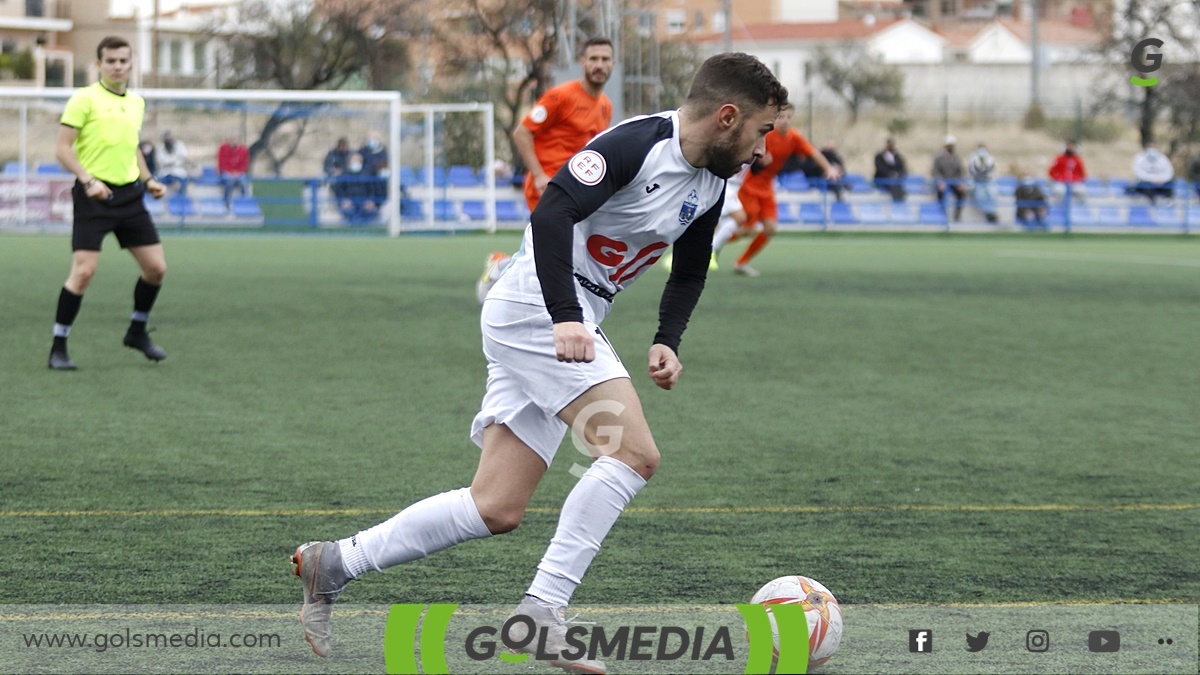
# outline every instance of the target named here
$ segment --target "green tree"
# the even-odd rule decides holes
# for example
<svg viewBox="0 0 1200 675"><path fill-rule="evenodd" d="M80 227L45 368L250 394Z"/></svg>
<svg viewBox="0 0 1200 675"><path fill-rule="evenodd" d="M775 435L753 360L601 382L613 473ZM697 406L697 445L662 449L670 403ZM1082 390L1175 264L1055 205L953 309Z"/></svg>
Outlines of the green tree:
<svg viewBox="0 0 1200 675"><path fill-rule="evenodd" d="M868 102L900 107L904 101L904 75L898 68L887 64L866 49L861 43L847 42L835 49L825 46L817 47L814 60L814 70L828 88L844 102L850 112L852 125L857 120L863 105Z"/></svg>

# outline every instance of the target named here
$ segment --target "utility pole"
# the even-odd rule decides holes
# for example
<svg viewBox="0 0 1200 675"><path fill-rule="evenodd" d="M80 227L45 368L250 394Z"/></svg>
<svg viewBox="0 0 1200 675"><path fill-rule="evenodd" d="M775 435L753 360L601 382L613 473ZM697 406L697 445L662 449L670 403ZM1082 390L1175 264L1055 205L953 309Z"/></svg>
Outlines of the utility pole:
<svg viewBox="0 0 1200 675"><path fill-rule="evenodd" d="M159 18L161 9L160 4L160 0L153 0L153 11L151 31L150 79L149 86L152 88L157 88L159 84L158 71L160 52L159 23Z"/></svg>
<svg viewBox="0 0 1200 675"><path fill-rule="evenodd" d="M1032 57L1031 62L1031 106L1040 105L1040 54L1041 50L1039 30L1039 15L1038 0L1030 0L1031 40Z"/></svg>
<svg viewBox="0 0 1200 675"><path fill-rule="evenodd" d="M725 19L723 43L723 52L732 52L732 25L733 21L732 4L732 0L722 0L722 9Z"/></svg>
<svg viewBox="0 0 1200 675"><path fill-rule="evenodd" d="M580 77L581 73L577 61L580 47L588 38L603 35L613 42L615 62L608 86L604 91L613 104L613 120L624 120L624 97L625 67L622 62L623 46L621 23L622 12L616 7L617 0L568 0L564 24L559 27L560 43L559 65L555 70L555 82L560 83Z"/></svg>

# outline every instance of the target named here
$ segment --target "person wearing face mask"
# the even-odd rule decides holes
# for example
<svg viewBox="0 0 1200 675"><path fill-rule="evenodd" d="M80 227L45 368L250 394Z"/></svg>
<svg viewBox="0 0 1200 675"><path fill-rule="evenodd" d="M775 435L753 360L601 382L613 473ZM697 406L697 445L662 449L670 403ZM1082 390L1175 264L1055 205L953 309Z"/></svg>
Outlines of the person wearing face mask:
<svg viewBox="0 0 1200 675"><path fill-rule="evenodd" d="M374 177L387 177L388 157L387 147L383 144L381 133L371 130L366 141L358 152L362 159L364 174Z"/></svg>
<svg viewBox="0 0 1200 675"><path fill-rule="evenodd" d="M1014 196L1016 207L1016 219L1019 224L1026 228L1046 229L1047 201L1045 195L1030 173L1024 173L1016 190Z"/></svg>
<svg viewBox="0 0 1200 675"><path fill-rule="evenodd" d="M1087 175L1084 163L1079 153L1076 142L1069 139L1066 143L1063 153L1057 156L1049 171L1049 177L1061 186L1059 190L1065 193L1068 185L1072 197L1082 199L1086 196L1082 183L1086 179Z"/></svg>
<svg viewBox="0 0 1200 675"><path fill-rule="evenodd" d="M352 225L368 224L378 220L381 208L386 198L386 184L382 179L368 174L366 170L366 163L361 153L350 153L343 172L335 178L332 187L337 205L346 222Z"/></svg>
<svg viewBox="0 0 1200 675"><path fill-rule="evenodd" d="M1135 178L1137 182L1133 188L1134 193L1147 196L1153 206L1159 197L1169 200L1173 197L1174 168L1169 158L1158 149L1157 144L1153 141L1149 141L1144 146L1144 150L1135 156L1132 166Z"/></svg>

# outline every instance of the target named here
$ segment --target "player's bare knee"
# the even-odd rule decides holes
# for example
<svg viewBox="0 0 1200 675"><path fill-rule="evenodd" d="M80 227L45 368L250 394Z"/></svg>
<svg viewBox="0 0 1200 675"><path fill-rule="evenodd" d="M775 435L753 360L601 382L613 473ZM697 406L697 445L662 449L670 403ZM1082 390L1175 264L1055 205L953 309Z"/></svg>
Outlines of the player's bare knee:
<svg viewBox="0 0 1200 675"><path fill-rule="evenodd" d="M166 263L148 265L142 269L142 277L149 283L153 285L162 285L166 272Z"/></svg>
<svg viewBox="0 0 1200 675"><path fill-rule="evenodd" d="M524 508L487 507L479 509L481 517L490 533L494 535L507 533L517 529L523 518Z"/></svg>
<svg viewBox="0 0 1200 675"><path fill-rule="evenodd" d="M767 236L772 236L778 231L778 226L776 222L772 221L763 221L763 233Z"/></svg>
<svg viewBox="0 0 1200 675"><path fill-rule="evenodd" d="M661 456L654 443L644 446L627 448L623 448L619 456L613 456L626 464L645 479L651 478L657 470L661 460Z"/></svg>
<svg viewBox="0 0 1200 675"><path fill-rule="evenodd" d="M78 294L82 294L91 282L96 270L95 266L77 266L72 268L67 285L68 289Z"/></svg>

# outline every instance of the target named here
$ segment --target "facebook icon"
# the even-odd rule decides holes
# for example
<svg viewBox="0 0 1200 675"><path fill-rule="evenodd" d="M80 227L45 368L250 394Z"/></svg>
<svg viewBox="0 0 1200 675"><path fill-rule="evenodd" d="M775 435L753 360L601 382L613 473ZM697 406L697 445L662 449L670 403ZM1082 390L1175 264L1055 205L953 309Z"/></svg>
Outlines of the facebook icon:
<svg viewBox="0 0 1200 675"><path fill-rule="evenodd" d="M915 630L909 629L909 651L915 653L932 653L933 649L933 637L932 630L926 629L919 629Z"/></svg>

